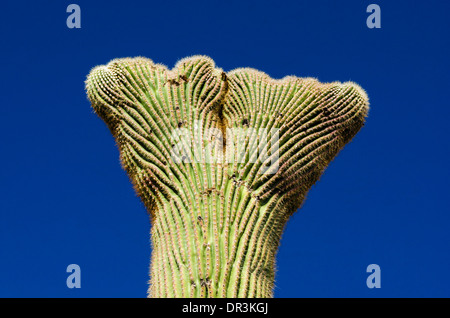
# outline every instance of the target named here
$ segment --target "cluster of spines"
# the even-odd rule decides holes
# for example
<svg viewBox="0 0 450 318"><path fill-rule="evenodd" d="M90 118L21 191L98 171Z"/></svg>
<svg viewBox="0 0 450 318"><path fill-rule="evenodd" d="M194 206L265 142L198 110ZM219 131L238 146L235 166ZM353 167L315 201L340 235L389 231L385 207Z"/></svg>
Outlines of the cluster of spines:
<svg viewBox="0 0 450 318"><path fill-rule="evenodd" d="M287 220L303 200L309 188L318 178L328 163L362 126L368 107L367 95L354 83L322 84L313 79L287 77L281 80L273 80L264 73L251 69L239 69L227 74L215 67L213 61L206 57L193 57L179 61L172 71L145 58L114 60L107 65L95 68L87 78L86 88L94 109L107 123L116 139L121 153L121 160L135 187L152 216L152 254L150 296L159 297L271 297L274 278L275 256L283 228ZM205 150L204 135L209 128L216 128L225 138L214 142L226 144L227 128L243 128L236 137L245 140L245 162L223 162L224 158L236 158L237 153L220 152L220 148ZM187 144L182 146L193 158L201 161L175 163L171 155L174 145L172 131L178 128L185 129L193 140L200 136L199 145L192 150ZM261 174L271 168L276 141L271 134L265 150L269 157L258 161L258 128L279 129L277 172L273 174ZM205 163L207 158L218 157L218 162ZM202 123L198 130L194 123Z"/></svg>

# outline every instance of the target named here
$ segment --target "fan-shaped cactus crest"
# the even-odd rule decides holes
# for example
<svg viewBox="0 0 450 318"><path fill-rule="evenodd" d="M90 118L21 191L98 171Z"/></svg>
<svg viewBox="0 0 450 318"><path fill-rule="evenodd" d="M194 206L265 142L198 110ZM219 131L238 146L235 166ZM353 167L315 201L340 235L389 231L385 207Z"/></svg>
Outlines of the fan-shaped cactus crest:
<svg viewBox="0 0 450 318"><path fill-rule="evenodd" d="M217 67L209 57L195 56L180 60L172 70L141 57L117 59L104 66L98 66L91 71L86 82L87 94L94 110L108 125L118 144L122 164L151 216L152 257L150 268L149 297L273 297L275 258L283 229L290 215L299 208L309 189L319 178L326 166L363 125L368 111L368 98L364 91L355 83L322 83L310 78L286 77L280 80L274 80L264 73L253 69L243 68L226 73Z"/></svg>

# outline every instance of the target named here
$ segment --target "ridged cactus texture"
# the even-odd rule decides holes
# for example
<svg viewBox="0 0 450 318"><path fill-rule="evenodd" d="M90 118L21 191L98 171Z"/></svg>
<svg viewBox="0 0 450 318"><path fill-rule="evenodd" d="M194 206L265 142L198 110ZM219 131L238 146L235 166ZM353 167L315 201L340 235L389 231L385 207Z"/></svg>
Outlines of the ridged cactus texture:
<svg viewBox="0 0 450 318"><path fill-rule="evenodd" d="M368 111L368 96L356 83L321 83L311 78L286 77L280 80L274 80L264 73L253 69L243 68L226 73L215 66L214 61L204 55L181 59L172 70L143 57L117 59L104 66L98 66L91 71L86 82L87 94L94 110L106 123L117 141L123 166L151 216L152 257L150 271L149 297L273 297L275 259L283 229L288 219L300 206L308 190L319 178L326 166L363 125ZM273 138L276 134L261 135L259 128L277 132L278 142ZM265 137L268 141L263 154L258 143ZM176 131L186 133L190 139L182 139ZM243 145L237 148L230 140Z"/></svg>

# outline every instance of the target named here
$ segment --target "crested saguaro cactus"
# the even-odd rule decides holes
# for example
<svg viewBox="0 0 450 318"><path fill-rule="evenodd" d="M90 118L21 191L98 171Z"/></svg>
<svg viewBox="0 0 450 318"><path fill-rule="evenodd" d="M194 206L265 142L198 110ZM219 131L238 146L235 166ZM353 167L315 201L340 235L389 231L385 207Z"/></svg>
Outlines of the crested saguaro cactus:
<svg viewBox="0 0 450 318"><path fill-rule="evenodd" d="M91 71L86 81L87 94L94 110L108 125L118 144L122 164L151 216L152 259L150 269L149 297L273 297L275 258L283 229L290 215L299 208L309 189L319 178L326 166L363 125L368 111L368 97L362 88L352 82L323 84L311 78L286 77L280 80L274 80L264 73L253 69L243 68L226 73L216 67L209 57L195 56L180 60L172 70L141 57L116 59L105 66L98 66Z"/></svg>

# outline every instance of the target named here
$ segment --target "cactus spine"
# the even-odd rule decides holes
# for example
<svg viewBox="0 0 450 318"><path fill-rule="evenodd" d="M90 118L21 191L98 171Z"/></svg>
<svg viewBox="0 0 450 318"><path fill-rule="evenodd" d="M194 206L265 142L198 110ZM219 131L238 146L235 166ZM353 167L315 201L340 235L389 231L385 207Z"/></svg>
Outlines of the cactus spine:
<svg viewBox="0 0 450 318"><path fill-rule="evenodd" d="M180 60L172 70L141 57L117 59L104 66L98 66L91 71L86 81L87 94L94 110L108 125L118 144L122 164L151 216L152 259L150 269L149 297L273 297L275 258L284 226L291 214L299 208L309 189L319 178L326 166L363 125L368 111L368 98L364 91L353 82L320 84L316 79L291 77L275 80L257 70L245 68L226 73L216 67L209 57L195 56ZM265 155L261 155L258 141L262 138L259 128L278 129L278 143L269 134ZM228 147L239 139L243 145L241 153L234 147ZM173 131L182 132L189 137L187 142ZM245 160L235 160L239 156Z"/></svg>

